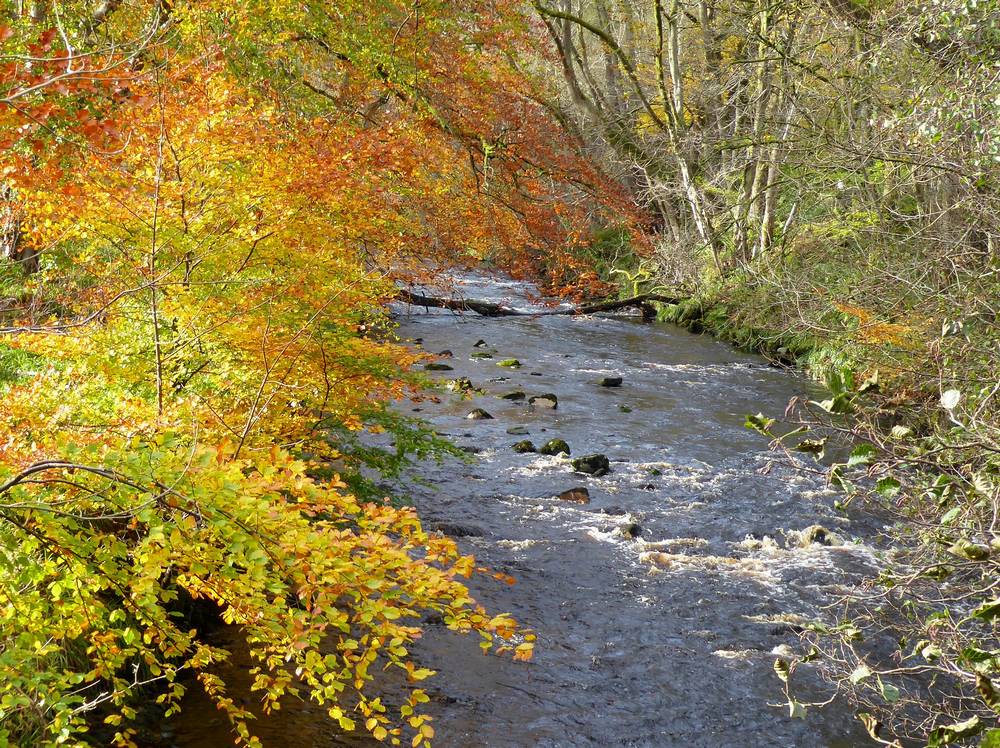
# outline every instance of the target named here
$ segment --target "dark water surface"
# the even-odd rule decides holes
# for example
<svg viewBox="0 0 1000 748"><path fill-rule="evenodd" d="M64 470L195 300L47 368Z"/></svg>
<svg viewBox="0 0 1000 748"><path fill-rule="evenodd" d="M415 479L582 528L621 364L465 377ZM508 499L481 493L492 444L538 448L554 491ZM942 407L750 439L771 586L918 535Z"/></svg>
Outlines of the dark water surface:
<svg viewBox="0 0 1000 748"><path fill-rule="evenodd" d="M845 707L811 710L806 720L790 719L772 665L776 648L797 643L792 624L810 618L858 578L871 563L871 549L857 539L871 534L870 521L853 525L832 510L833 497L819 483L774 461L766 440L742 426L746 413L781 413L789 398L808 387L803 380L713 340L670 326L619 318L527 317L491 319L414 308L402 310L401 336L422 340L426 351L453 350L452 371L433 374L443 380L465 375L486 395L399 406L422 416L460 445L481 450L471 465L456 460L420 468L427 485L411 482L399 488L414 499L426 524L456 534L461 548L492 568L517 577L514 587L483 578L472 581L475 595L491 612L508 611L538 635L535 658L528 664L480 654L477 643L432 626L414 651L421 664L441 671L427 683L438 746L779 746L843 748L870 745ZM265 746L368 745L340 737L315 704L291 702L255 727ZM166 742L185 748L231 745L225 720L205 702L193 696L182 715L165 727ZM574 472L567 458L513 453L510 445L527 438L539 446L554 436L567 440L574 456L600 451L610 457L612 473L596 479ZM522 285L466 278L459 287L469 296L528 306ZM539 409L497 397L513 390L558 395L558 410ZM559 501L555 495L574 486L587 486L592 500L587 505ZM810 544L801 531L818 523L831 531L832 545ZM479 338L494 352L494 359L469 359ZM625 379L621 388L599 387L598 378L615 375ZM473 421L464 417L478 406L495 418ZM513 370L496 366L510 356L524 365ZM246 656L237 652L232 668L246 668ZM507 434L515 426L526 427L528 435ZM251 704L253 694L235 694Z"/></svg>

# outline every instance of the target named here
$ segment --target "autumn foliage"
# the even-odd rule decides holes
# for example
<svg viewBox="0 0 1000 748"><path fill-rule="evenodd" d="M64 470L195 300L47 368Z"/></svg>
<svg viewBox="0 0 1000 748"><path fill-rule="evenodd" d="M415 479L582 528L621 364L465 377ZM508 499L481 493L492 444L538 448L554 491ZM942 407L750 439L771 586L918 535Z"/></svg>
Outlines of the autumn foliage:
<svg viewBox="0 0 1000 748"><path fill-rule="evenodd" d="M99 714L121 744L132 742L133 692L145 686L170 713L190 687L202 687L229 716L240 741L254 744L245 709L230 699L211 666L227 655L202 640L183 612L198 601L212 603L224 622L240 625L257 664L252 674L266 710L291 691L323 703L342 728L417 746L433 737L418 682L432 674L408 659L423 614L436 611L450 628L530 658L532 641L509 617L482 611L461 582L476 566L447 539L425 533L414 511L347 488L359 465L348 447L364 431L394 430L426 452L418 427L399 422L384 405L415 387L406 370L416 358L387 333L384 305L399 280L425 277L443 264L490 259L518 272L565 266L590 222L620 207L618 194L582 161L552 119L518 60L538 32L508 3L308 3L203 1L38 5L0 26L0 213L4 257L0 263L0 742L77 743ZM378 693L377 672L395 665L413 685L405 702L385 705Z"/></svg>

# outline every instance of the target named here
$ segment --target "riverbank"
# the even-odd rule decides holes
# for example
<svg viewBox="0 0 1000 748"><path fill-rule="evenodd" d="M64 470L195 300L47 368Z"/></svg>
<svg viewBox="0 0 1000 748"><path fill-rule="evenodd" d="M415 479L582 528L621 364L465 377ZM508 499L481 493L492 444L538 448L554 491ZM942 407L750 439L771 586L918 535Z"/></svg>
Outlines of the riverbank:
<svg viewBox="0 0 1000 748"><path fill-rule="evenodd" d="M1000 572L1000 542L995 521L998 504L996 479L998 438L992 346L996 331L988 316L964 316L962 310L942 304L934 317L904 311L914 299L887 314L888 297L841 301L816 285L821 277L782 279L779 271L764 282L750 273L658 310L658 318L764 356L777 365L794 367L825 383L829 392L812 402L800 401L788 415L805 430L797 438L776 440L782 450L803 450L821 456L830 433L854 446L849 460L820 467L840 494L838 505L861 503L894 518L885 540L893 552L882 557L874 587L857 590L826 626L818 629L799 653L825 656L821 669L868 719L869 729L942 746L988 732L996 740L997 677L1000 672L1000 646L995 627L998 602L993 588ZM750 425L772 435L769 420L782 410L766 411Z"/></svg>

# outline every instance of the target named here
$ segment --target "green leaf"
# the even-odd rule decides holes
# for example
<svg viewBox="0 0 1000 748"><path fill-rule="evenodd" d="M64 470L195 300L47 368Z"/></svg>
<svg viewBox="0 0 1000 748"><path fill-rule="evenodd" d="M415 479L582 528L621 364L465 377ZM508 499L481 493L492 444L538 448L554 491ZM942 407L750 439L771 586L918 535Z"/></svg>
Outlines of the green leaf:
<svg viewBox="0 0 1000 748"><path fill-rule="evenodd" d="M935 728L929 735L928 748L941 748L957 741L974 736L981 732L985 727L978 716L974 716L965 721Z"/></svg>
<svg viewBox="0 0 1000 748"><path fill-rule="evenodd" d="M948 525L958 517L961 512L961 507L954 507L949 510L941 517L940 522L941 525Z"/></svg>
<svg viewBox="0 0 1000 748"><path fill-rule="evenodd" d="M781 658L777 658L773 664L773 668L778 677L784 682L788 683L790 672L790 668L787 662Z"/></svg>
<svg viewBox="0 0 1000 748"><path fill-rule="evenodd" d="M821 460L825 453L825 447L828 439L825 437L821 439L805 439L798 443L793 449L797 451L813 455L816 460Z"/></svg>
<svg viewBox="0 0 1000 748"><path fill-rule="evenodd" d="M912 434L912 429L906 426L898 425L892 428L890 434L893 439L903 439Z"/></svg>
<svg viewBox="0 0 1000 748"><path fill-rule="evenodd" d="M876 484L876 491L883 496L887 498L891 498L898 494L901 488L901 483L896 479L890 476L887 476L880 479Z"/></svg>
<svg viewBox="0 0 1000 748"><path fill-rule="evenodd" d="M990 549L983 545L971 542L966 539L960 539L949 548L949 552L960 557L975 561L981 561L989 558L990 554Z"/></svg>
<svg viewBox="0 0 1000 748"><path fill-rule="evenodd" d="M847 464L848 467L853 467L859 465L870 465L877 452L873 445L867 444L859 444L850 454Z"/></svg>
<svg viewBox="0 0 1000 748"><path fill-rule="evenodd" d="M866 664L862 663L856 667L849 677L850 683L857 685L868 679L873 673L871 669Z"/></svg>
<svg viewBox="0 0 1000 748"><path fill-rule="evenodd" d="M761 413L754 415L747 415L745 419L745 426L766 436L771 436L770 430L776 420L768 418Z"/></svg>
<svg viewBox="0 0 1000 748"><path fill-rule="evenodd" d="M885 683L879 677L878 681L880 692L884 700L888 703L894 703L900 699L900 690L895 686L889 683Z"/></svg>
<svg viewBox="0 0 1000 748"><path fill-rule="evenodd" d="M987 730L979 744L979 748L1000 748L1000 728L996 728Z"/></svg>
<svg viewBox="0 0 1000 748"><path fill-rule="evenodd" d="M789 717L791 718L806 719L807 714L807 710L805 705L791 698L788 703L789 709Z"/></svg>
<svg viewBox="0 0 1000 748"><path fill-rule="evenodd" d="M979 606L971 615L976 618L986 621L992 621L1000 617L1000 599L994 599Z"/></svg>

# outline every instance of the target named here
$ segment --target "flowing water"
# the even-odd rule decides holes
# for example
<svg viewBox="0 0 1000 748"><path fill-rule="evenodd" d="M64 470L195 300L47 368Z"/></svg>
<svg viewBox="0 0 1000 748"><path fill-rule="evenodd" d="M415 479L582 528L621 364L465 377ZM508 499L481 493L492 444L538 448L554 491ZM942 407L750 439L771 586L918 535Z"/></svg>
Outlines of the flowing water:
<svg viewBox="0 0 1000 748"><path fill-rule="evenodd" d="M858 539L872 534L871 520L850 520L832 511L833 497L814 479L792 471L767 451L767 440L742 426L746 413L781 413L790 397L808 388L804 380L717 341L670 326L623 318L536 316L488 319L438 310L402 309L400 334L433 353L450 349L452 371L433 373L442 380L466 376L485 394L399 405L477 455L469 464L455 459L420 467L421 479L397 487L414 500L426 525L444 530L484 564L518 579L512 587L484 577L473 580L474 595L492 612L508 611L538 635L535 658L529 664L481 654L476 643L432 624L414 652L422 664L441 671L428 682L438 746L780 746L841 748L870 745L844 706L810 711L806 720L791 719L772 667L775 648L796 643L796 624L812 617L858 579L871 564L871 549ZM256 727L266 746L365 745L339 736L317 706L292 701ZM230 745L224 719L194 697L178 721L166 725L167 743L188 748ZM597 478L574 472L567 457L515 453L510 446L526 438L539 446L556 436L568 442L574 456L603 452L611 461L611 473ZM511 282L466 278L458 280L458 293L530 308L525 287ZM499 398L510 391L558 395L556 410ZM581 485L591 493L588 504L560 501L556 494ZM802 531L818 523L828 530L827 544L810 543ZM477 406L492 414L490 421L465 418ZM621 387L601 387L598 379L621 375ZM522 361L519 370L496 365L509 356ZM469 358L482 351L495 351L493 359ZM232 668L247 666L238 653Z"/></svg>

